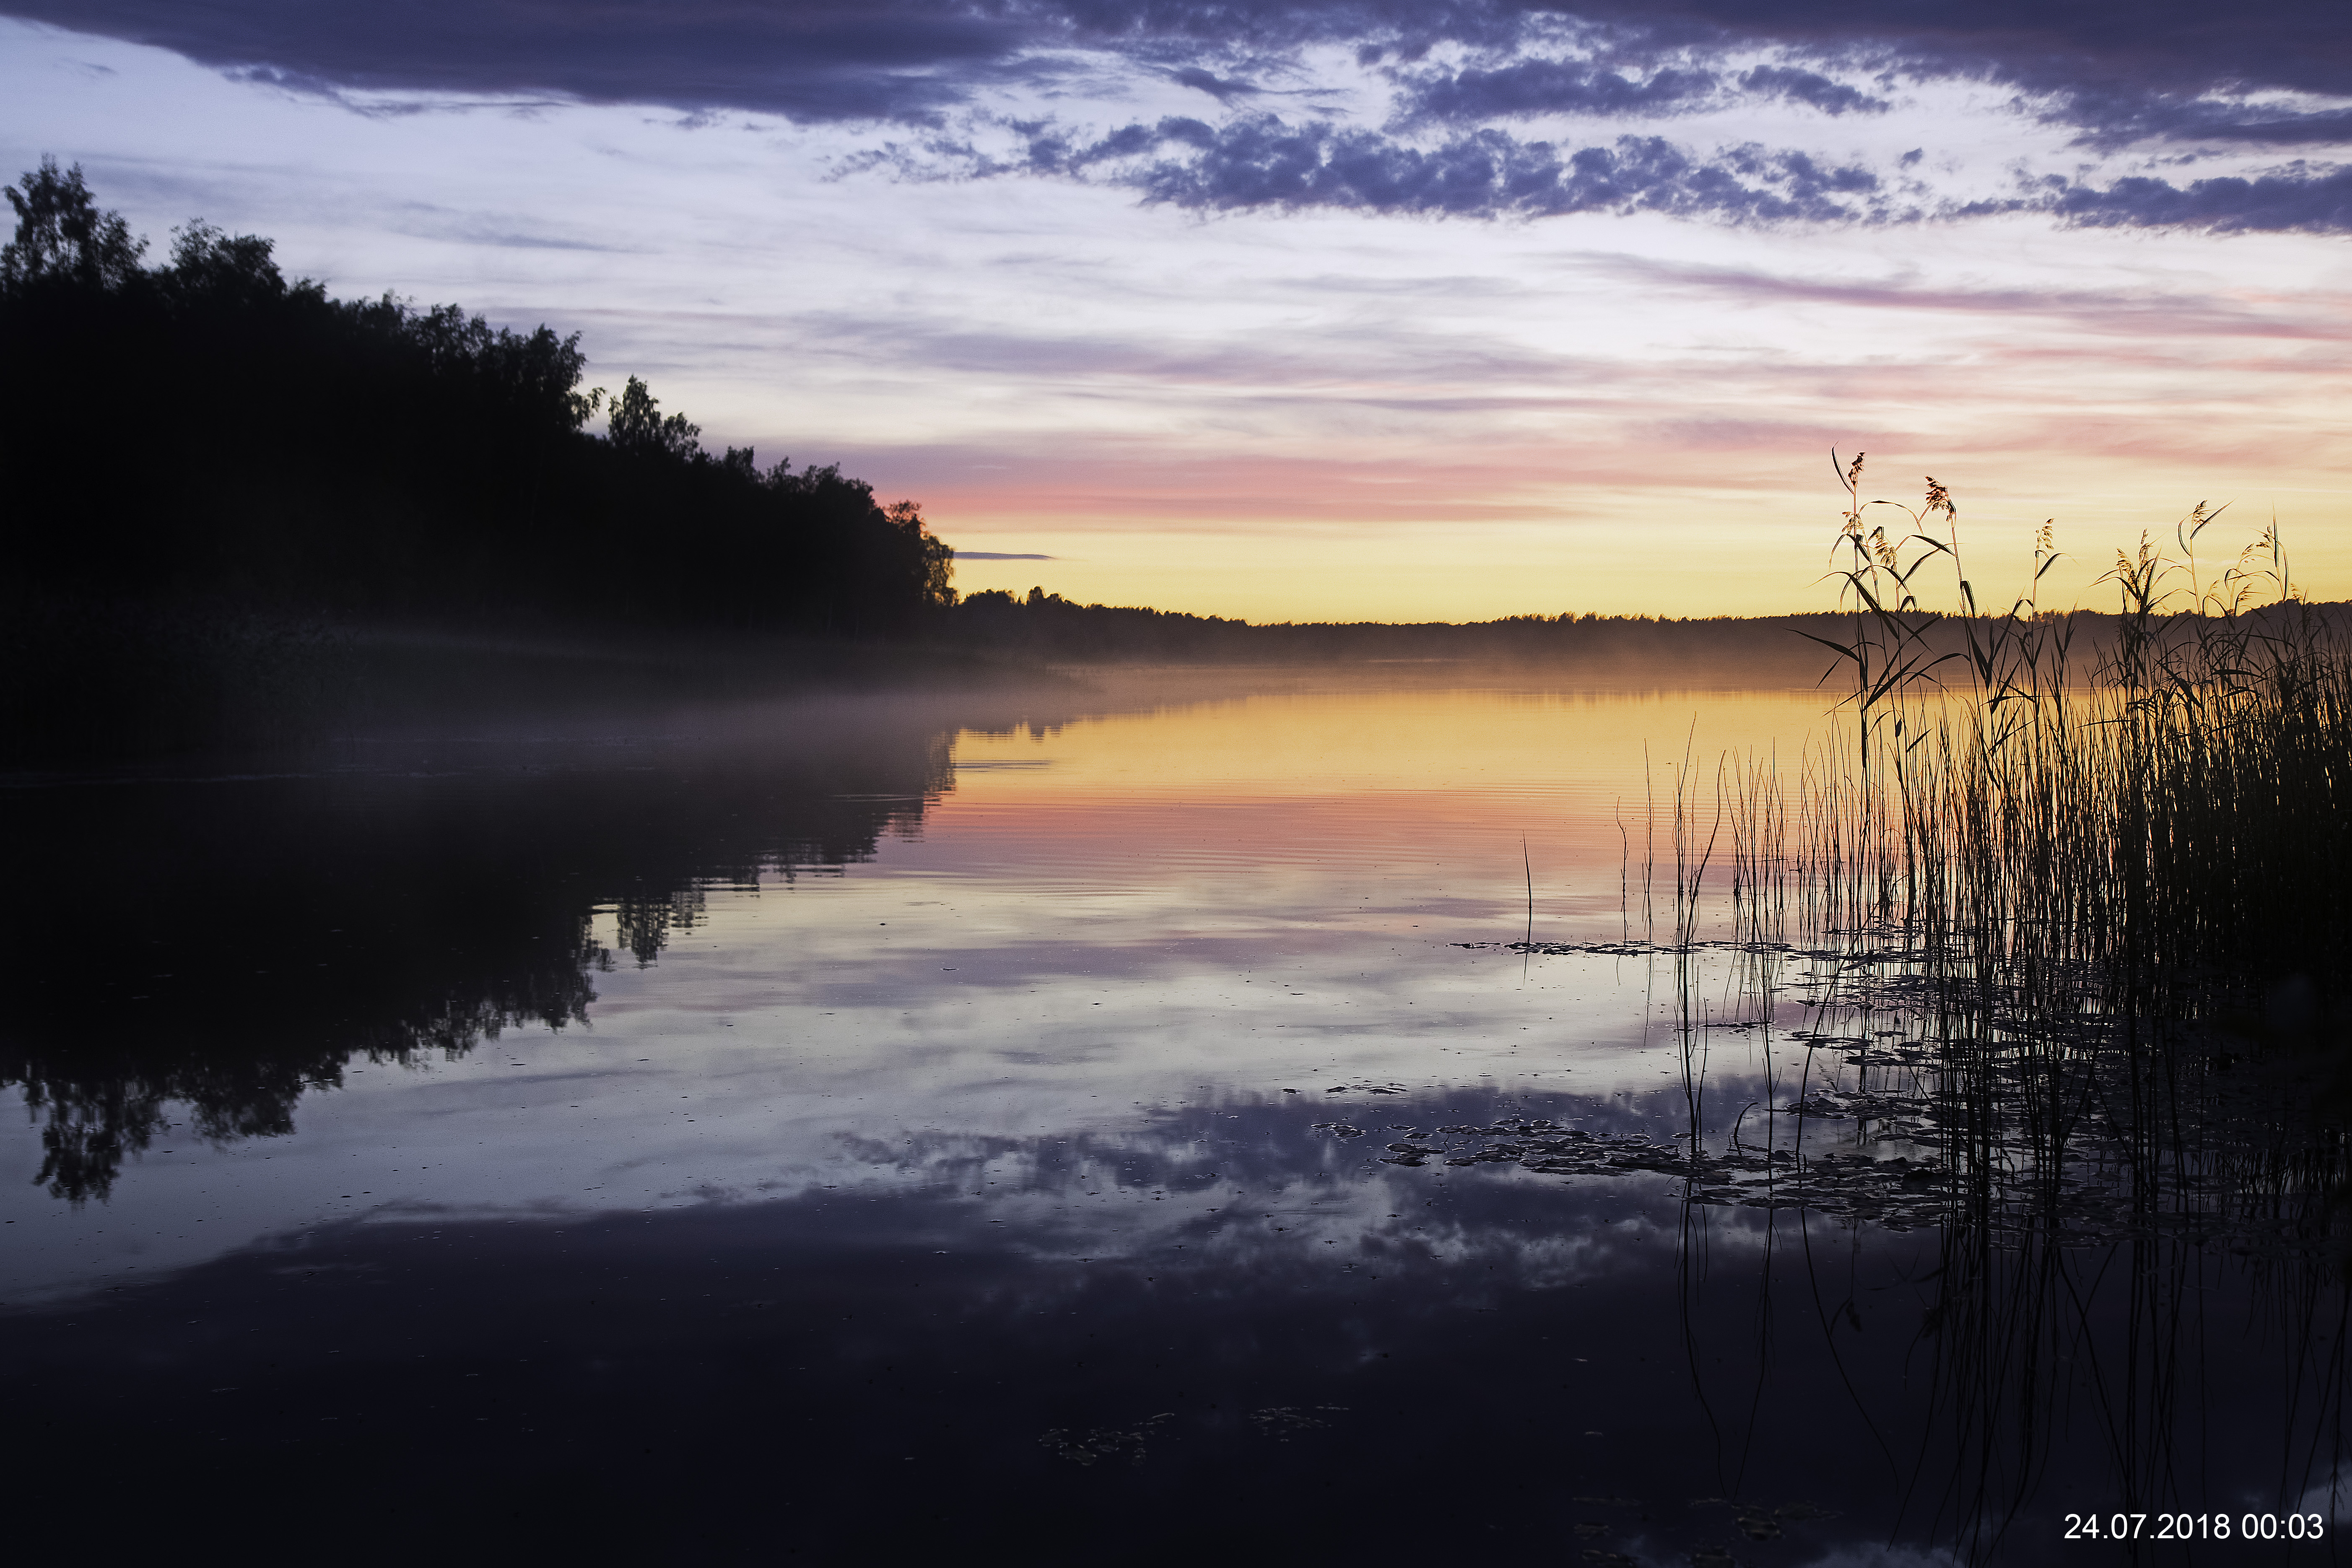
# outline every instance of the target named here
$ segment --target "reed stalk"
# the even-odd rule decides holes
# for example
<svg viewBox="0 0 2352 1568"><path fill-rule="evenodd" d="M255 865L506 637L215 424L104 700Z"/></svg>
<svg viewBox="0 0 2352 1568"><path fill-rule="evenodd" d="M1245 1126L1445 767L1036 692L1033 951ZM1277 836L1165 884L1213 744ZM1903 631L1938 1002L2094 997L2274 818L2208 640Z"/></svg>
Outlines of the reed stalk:
<svg viewBox="0 0 2352 1568"><path fill-rule="evenodd" d="M2177 1455L2189 1331L2218 1259L2253 1270L2260 1314L2282 1345L2312 1347L2294 1373L2313 1394L2284 1438L2278 1508L2346 1473L2345 1394L2352 1381L2352 650L2337 620L2294 594L2275 524L2215 572L2200 556L2217 511L2196 507L2162 547L2145 537L2106 574L2123 614L2095 643L2035 599L2058 556L2048 523L2036 535L2027 592L1989 613L1966 571L1955 499L1931 478L1919 506L1862 500L1863 459L1835 466L1844 493L1832 575L1848 632L1822 643L1849 682L1829 735L1786 772L1776 756L1720 763L1710 797L1686 752L1669 801L1652 804L1643 904L1659 878L1656 810L1669 810L1674 960L1689 1136L1681 1164L1691 1205L1734 1202L1940 1229L1934 1302L1922 1331L1941 1445L1911 1468L1903 1509L1969 1562L1995 1561L2057 1444L2076 1441L2065 1407L2089 1383L2121 1507L2202 1507ZM1719 1154L1702 1144L1709 1015L1702 1004L1701 953L1733 949L1730 1015L1763 1030L1764 1114L1743 1109ZM1730 943L1699 940L1727 879ZM2123 1309L2095 1331L2090 1302L2102 1289ZM1773 1026L1790 998L1808 1005L1803 1028ZM1948 572L1948 609L1926 602Z"/></svg>
<svg viewBox="0 0 2352 1568"><path fill-rule="evenodd" d="M2056 1304L2083 1298L2077 1249L2087 1242L2126 1247L2133 1334L2106 1415L2124 1492L2148 1505L2172 1496L2169 1342L2194 1250L2208 1244L2277 1261L2281 1314L2299 1331L2341 1331L2347 1156L2342 1016L2352 923L2352 658L2336 622L2295 595L2274 524L2215 574L2198 552L2218 512L2199 505L2162 547L2145 537L2105 574L2123 607L2115 637L2085 658L2070 616L2045 614L2032 597L2057 558L2046 523L2035 541L2031 587L2001 612L1986 614L1964 569L1956 502L1932 478L1919 507L1861 500L1862 458L1837 468L1844 494L1833 575L1851 633L1826 645L1851 679L1841 731L1806 759L1794 804L1745 789L1735 803L1734 844L1761 841L1790 823L1789 876L1800 939L1832 973L1809 1037L1852 1041L1859 1087L1885 1095L1898 1068L1872 1085L1872 1060L1910 1047L1901 1142L1931 1148L1944 1203L1937 1381L1968 1458L1932 1510L1953 1522L1968 1558L1988 1554L2042 1464L2070 1318ZM2308 1429L2305 1475L2341 1457L2341 1368L2327 1424ZM1922 602L1937 567L1955 585L1949 612ZM1853 1123L1864 1145L1889 1137L1896 1117Z"/></svg>

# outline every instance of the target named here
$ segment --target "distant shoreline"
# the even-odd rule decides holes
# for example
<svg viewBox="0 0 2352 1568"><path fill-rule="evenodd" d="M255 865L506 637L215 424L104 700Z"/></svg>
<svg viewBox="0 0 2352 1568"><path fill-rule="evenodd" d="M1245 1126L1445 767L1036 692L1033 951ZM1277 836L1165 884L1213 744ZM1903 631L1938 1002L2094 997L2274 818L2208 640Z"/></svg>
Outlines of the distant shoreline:
<svg viewBox="0 0 2352 1568"><path fill-rule="evenodd" d="M1846 619L1833 615L1680 620L1643 617L1528 616L1481 623L1253 625L1153 612L1074 605L1012 617L942 610L898 638L856 640L730 630L598 630L505 618L466 625L350 621L246 611L226 605L107 602L33 596L0 618L0 647L13 675L0 695L0 766L19 769L300 746L336 737L488 727L526 721L583 726L656 713L812 698L975 697L1024 691L1065 704L1104 684L1204 692L1230 690L1244 672L1314 680L1358 678L1411 684L1519 679L1612 690L1816 689L1842 696L1851 679L1816 637L1835 638ZM2085 679L2114 635L2116 616L2084 611L2072 617L2074 663ZM1948 620L1928 632L1929 647L1951 652L1964 644L1959 622ZM2352 605L2316 606L2334 626L2352 621Z"/></svg>

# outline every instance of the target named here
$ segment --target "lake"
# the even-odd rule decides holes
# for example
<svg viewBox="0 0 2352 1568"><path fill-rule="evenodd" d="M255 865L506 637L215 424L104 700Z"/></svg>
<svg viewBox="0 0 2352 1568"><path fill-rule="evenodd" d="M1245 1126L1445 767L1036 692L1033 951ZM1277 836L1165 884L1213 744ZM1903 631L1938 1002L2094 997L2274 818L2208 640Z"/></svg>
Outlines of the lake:
<svg viewBox="0 0 2352 1568"><path fill-rule="evenodd" d="M2332 1560L2348 1323L2342 1268L2286 1224L2133 1221L2081 1196L2046 1230L1953 1223L1922 1100L1881 1092L1905 1046L1801 941L1758 942L1727 912L1732 846L1716 790L1757 765L1794 776L1829 702L1815 690L1581 690L1405 666L1370 672L1130 672L1034 694L809 702L533 732L354 741L299 762L17 780L9 792L16 996L0 1049L0 1355L18 1489L60 1541L215 1538L268 1558L587 1549L676 1561L947 1550L1140 1560L1211 1552L1515 1553L1603 1563L2039 1563L2128 1552ZM1708 872L1679 931L1673 897L1676 792Z"/></svg>

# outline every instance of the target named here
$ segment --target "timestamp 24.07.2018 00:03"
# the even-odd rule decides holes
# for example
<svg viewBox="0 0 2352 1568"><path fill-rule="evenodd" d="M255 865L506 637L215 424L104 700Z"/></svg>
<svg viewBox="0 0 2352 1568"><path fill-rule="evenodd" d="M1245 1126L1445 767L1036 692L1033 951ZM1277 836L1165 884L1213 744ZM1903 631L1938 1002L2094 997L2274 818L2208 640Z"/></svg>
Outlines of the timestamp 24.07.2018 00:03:
<svg viewBox="0 0 2352 1568"><path fill-rule="evenodd" d="M2066 1540L2255 1541L2322 1539L2326 1531L2326 1520L2320 1513L2200 1513L2160 1512L2066 1513Z"/></svg>

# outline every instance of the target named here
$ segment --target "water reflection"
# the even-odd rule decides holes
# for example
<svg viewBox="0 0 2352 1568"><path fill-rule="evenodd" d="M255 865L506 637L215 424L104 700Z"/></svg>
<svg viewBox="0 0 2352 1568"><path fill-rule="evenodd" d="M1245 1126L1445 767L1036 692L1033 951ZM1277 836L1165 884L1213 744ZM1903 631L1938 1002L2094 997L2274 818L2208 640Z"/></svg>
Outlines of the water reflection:
<svg viewBox="0 0 2352 1568"><path fill-rule="evenodd" d="M453 1540L540 1556L557 1542L667 1558L919 1550L1133 1556L1314 1551L1366 1537L1392 1552L1544 1552L1599 1563L2058 1562L2069 1508L2332 1508L2344 1391L2345 1290L2252 1117L2232 1123L2246 1194L2273 1173L2281 1227L2119 1220L2079 1181L2059 1227L1965 1200L1901 996L1820 984L1825 958L1724 919L1718 890L1675 891L1674 839L1623 817L1655 750L1785 740L1805 700L1421 691L1279 694L1030 723L870 711L719 743L437 748L294 777L116 781L15 791L17 990L0 1066L32 1113L8 1160L0 1388L41 1443L19 1484L81 1520L128 1485L178 1528L242 1528L265 1476L280 1528L367 1529L388 1555ZM1646 927L1620 889L1645 857L1668 868Z"/></svg>
<svg viewBox="0 0 2352 1568"><path fill-rule="evenodd" d="M20 1315L0 1363L15 1408L48 1426L62 1456L97 1446L155 1470L159 1503L205 1521L240 1496L234 1478L265 1468L289 1497L378 1510L387 1542L425 1542L446 1531L514 1547L609 1531L638 1550L748 1551L783 1528L803 1552L1021 1542L1059 1552L1141 1531L1137 1553L1213 1550L1235 1535L1289 1551L1375 1527L1388 1550L1613 1551L1647 1563L1729 1551L1738 1562L1888 1561L1888 1539L1998 1542L2002 1563L2063 1558L2057 1511L2085 1494L2136 1508L2165 1498L2115 1489L2125 1459L2240 1499L2280 1499L2280 1435L2291 1436L2293 1479L2321 1410L2306 1327L2244 1260L2192 1249L2077 1256L2067 1310L2011 1348L2069 1362L2031 1414L1954 1403L1938 1347L1991 1338L1955 1309L1955 1258L1932 1233L1872 1237L1794 1212L1687 1207L1672 1180L1647 1173L1575 1182L1486 1163L1441 1172L1381 1166L1309 1126L1309 1106L1221 1102L1158 1112L1135 1135L851 1142L830 1185L655 1213L588 1208L553 1216L414 1213L317 1226L236 1250L156 1284ZM1456 1094L1380 1101L1418 1120L1532 1115L1608 1129L1627 1121L1607 1100ZM2137 1314L2166 1325L2158 1353L2105 1365ZM2165 1377L2135 1414L2127 1383L2146 1364ZM664 1499L658 1521L614 1504L629 1494ZM2228 1376L2189 1361L2226 1347ZM434 1481L417 1487L411 1457L430 1453ZM74 1482L46 1458L37 1479Z"/></svg>
<svg viewBox="0 0 2352 1568"><path fill-rule="evenodd" d="M458 1057L510 1028L584 1024L599 974L619 960L649 965L676 933L695 928L709 888L832 872L871 858L884 835L916 831L926 803L952 785L947 734L924 716L803 732L790 745L598 747L444 744L436 754L371 756L364 767L270 778L130 779L14 789L6 868L15 886L42 892L12 904L5 940L16 967L11 1010L0 1031L0 1085L17 1085L44 1130L40 1183L74 1202L109 1194L126 1155L150 1148L179 1114L194 1138L217 1141L289 1133L304 1093L342 1084L347 1063Z"/></svg>

